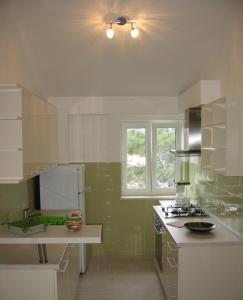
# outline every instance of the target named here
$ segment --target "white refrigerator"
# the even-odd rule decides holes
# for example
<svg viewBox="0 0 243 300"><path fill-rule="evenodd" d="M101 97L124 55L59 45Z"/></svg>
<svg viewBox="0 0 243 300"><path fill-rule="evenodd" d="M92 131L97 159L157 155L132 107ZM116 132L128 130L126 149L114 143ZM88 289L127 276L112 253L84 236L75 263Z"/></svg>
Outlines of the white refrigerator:
<svg viewBox="0 0 243 300"><path fill-rule="evenodd" d="M68 165L63 165L59 166L40 175L40 201L41 209L52 210L69 210L80 209L83 218L85 223L85 165L81 164L70 164ZM80 244L80 272L83 273L86 271L87 264L86 251L86 244Z"/></svg>

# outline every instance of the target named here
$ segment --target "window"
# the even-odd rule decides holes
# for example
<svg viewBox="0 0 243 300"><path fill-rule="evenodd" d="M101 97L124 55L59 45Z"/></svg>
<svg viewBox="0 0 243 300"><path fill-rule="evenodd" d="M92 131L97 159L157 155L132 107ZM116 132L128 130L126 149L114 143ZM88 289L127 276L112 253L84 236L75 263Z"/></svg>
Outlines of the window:
<svg viewBox="0 0 243 300"><path fill-rule="evenodd" d="M176 149L176 145L180 144L181 129L181 125L179 122L166 121L162 122L124 123L122 127L122 191L123 195L159 195L163 194L167 195L175 193L175 187L176 175L178 175L179 169L177 165L175 154L171 150Z"/></svg>

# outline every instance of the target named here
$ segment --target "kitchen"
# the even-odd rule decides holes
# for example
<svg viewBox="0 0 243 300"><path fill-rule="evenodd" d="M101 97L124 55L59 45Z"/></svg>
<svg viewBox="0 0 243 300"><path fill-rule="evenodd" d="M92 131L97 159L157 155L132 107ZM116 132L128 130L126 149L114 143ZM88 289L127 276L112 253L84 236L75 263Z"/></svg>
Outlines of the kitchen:
<svg viewBox="0 0 243 300"><path fill-rule="evenodd" d="M58 108L58 163L84 162L86 169L86 186L92 190L86 193L87 217L89 224L103 224L103 244L88 247L92 257L119 256L153 256L154 246L152 225L153 221L153 213L152 206L158 204L158 199L121 199L120 120L129 122L144 121L145 114L148 120L170 119L179 113L181 119L184 108L200 105L200 99L191 97L186 102L178 96L200 80L220 80L221 84L220 96L242 96L243 61L242 56L243 43L241 31L242 25L242 1L197 1L151 1L143 1L143 10L136 0L129 4L123 1L115 1L119 12L139 18L138 13L146 15L138 42L130 41L129 28L114 28L117 33L112 40L107 40L104 33L107 27L102 18L109 12L111 2L103 2L95 7L86 1L74 1L73 6L55 1L20 1L1 1L0 6L1 38L0 83L18 83L46 99ZM0 184L1 223L20 218L24 207L34 208L34 178L18 184ZM241 176L225 177L202 170L202 176L197 176L197 184L191 188L191 194L196 195L201 187L200 179L213 180L214 184L210 189L210 194L215 195L215 203L219 212L223 204L219 197L225 194L225 190L233 195L229 202L237 198L240 202ZM240 224L235 221L227 225L240 233ZM190 165L191 176L197 172L197 165ZM123 39L127 41L126 49L122 43Z"/></svg>

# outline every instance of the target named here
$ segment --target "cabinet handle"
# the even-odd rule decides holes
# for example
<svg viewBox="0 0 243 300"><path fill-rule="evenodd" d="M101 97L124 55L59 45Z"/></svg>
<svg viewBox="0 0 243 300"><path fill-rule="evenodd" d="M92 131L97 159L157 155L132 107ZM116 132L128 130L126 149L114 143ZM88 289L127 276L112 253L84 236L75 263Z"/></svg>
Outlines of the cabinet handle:
<svg viewBox="0 0 243 300"><path fill-rule="evenodd" d="M63 273L66 271L69 261L70 260L66 259L62 261L65 262L64 267L62 269L58 270L58 272Z"/></svg>
<svg viewBox="0 0 243 300"><path fill-rule="evenodd" d="M154 224L153 226L156 234L161 235L164 233L166 232L161 228L159 232Z"/></svg>
<svg viewBox="0 0 243 300"><path fill-rule="evenodd" d="M176 244L171 244L168 240L167 242L168 248L172 251L176 251L177 249L175 245Z"/></svg>
<svg viewBox="0 0 243 300"><path fill-rule="evenodd" d="M168 295L170 299L174 299L178 297L177 296L173 294L174 289L175 291L175 286L171 285L169 285L167 286L168 294Z"/></svg>
<svg viewBox="0 0 243 300"><path fill-rule="evenodd" d="M177 268L177 264L174 258L170 257L167 257L167 261L170 268L173 269Z"/></svg>

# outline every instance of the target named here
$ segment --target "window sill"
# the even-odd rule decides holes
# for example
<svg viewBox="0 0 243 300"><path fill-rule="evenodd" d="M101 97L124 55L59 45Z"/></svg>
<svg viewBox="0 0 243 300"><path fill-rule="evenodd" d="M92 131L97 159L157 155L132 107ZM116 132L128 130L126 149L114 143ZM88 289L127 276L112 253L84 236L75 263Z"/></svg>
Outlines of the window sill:
<svg viewBox="0 0 243 300"><path fill-rule="evenodd" d="M175 199L175 195L166 195L168 196L164 195L165 196L153 195L149 196L149 195L144 196L140 195L142 196L121 196L121 200L173 200Z"/></svg>

